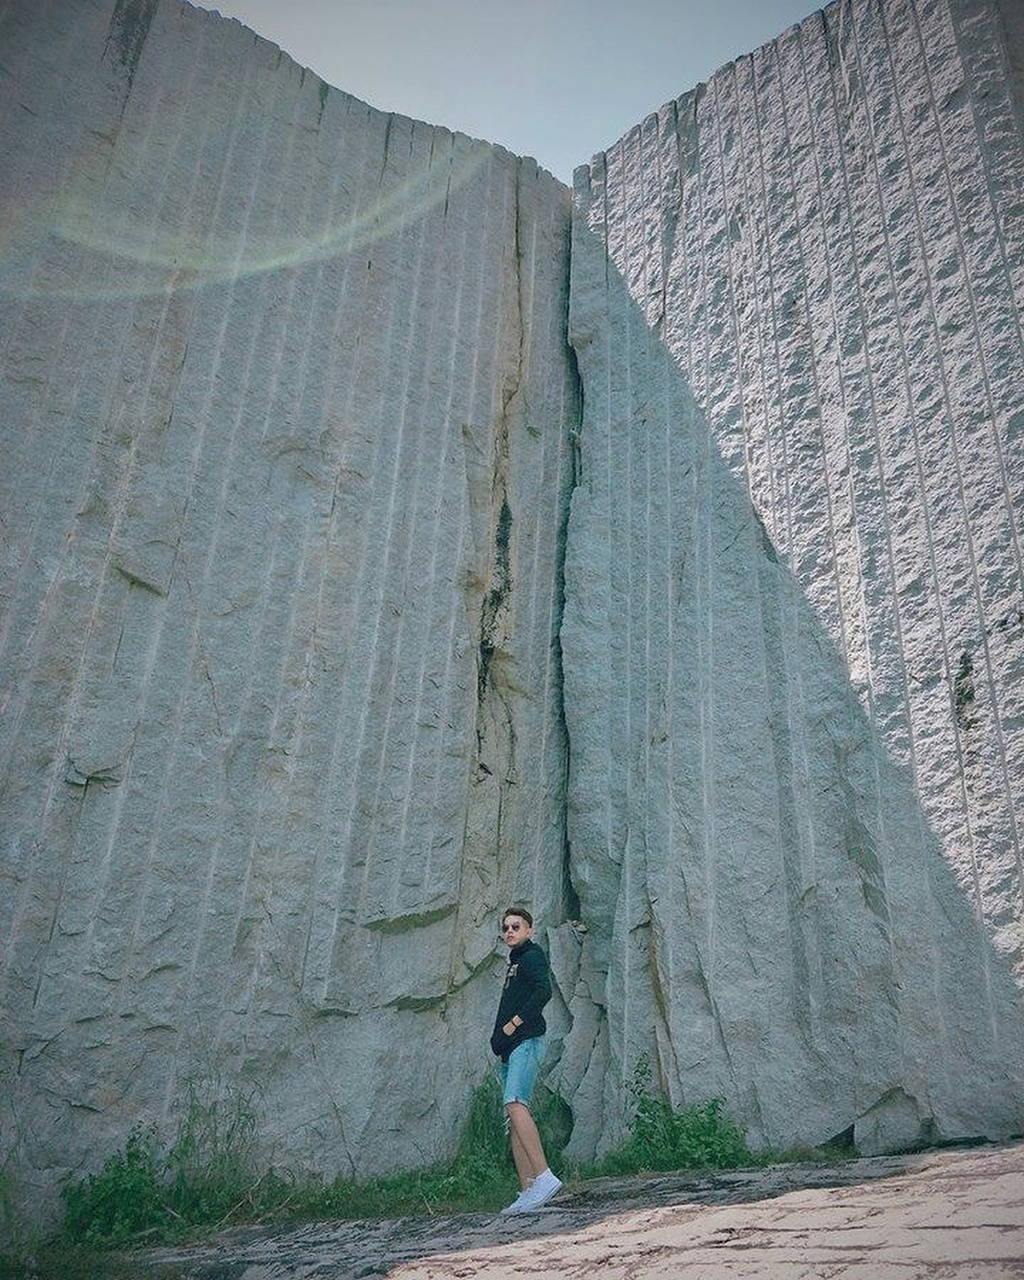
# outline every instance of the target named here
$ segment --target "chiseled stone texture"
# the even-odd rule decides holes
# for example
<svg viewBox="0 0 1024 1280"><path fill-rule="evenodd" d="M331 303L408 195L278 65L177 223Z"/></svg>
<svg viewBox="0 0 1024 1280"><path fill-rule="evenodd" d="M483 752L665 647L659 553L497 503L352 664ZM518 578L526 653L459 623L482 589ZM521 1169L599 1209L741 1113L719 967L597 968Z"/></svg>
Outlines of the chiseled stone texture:
<svg viewBox="0 0 1024 1280"><path fill-rule="evenodd" d="M570 324L585 393L580 468L569 524L563 645L571 764L568 816L572 875L588 930L589 997L604 989L603 1010L571 1030L560 1069L568 1092L603 1098L606 1119L633 1064L644 1050L674 1101L722 1097L759 1142L820 1141L851 1128L862 1151L935 1138L1021 1131L1022 785L1024 778L1024 600L1019 525L1023 476L1024 153L1019 111L1020 7L977 0L839 0L650 117L576 175ZM579 1130L578 1148L607 1139Z"/></svg>
<svg viewBox="0 0 1024 1280"><path fill-rule="evenodd" d="M565 919L563 850L566 759L558 648L562 554L580 393L566 339L570 192L548 174L499 148L377 110L327 86L240 25L173 0L15 1L0 13L0 135L5 247L0 302L0 506L2 510L2 827L0 1124L5 1165L34 1204L64 1177L95 1168L138 1123L172 1134L191 1086L205 1102L244 1081L273 1157L336 1174L417 1165L451 1149L469 1093L489 1069L488 1032L503 962L497 915L510 899L528 898L548 921Z"/></svg>
<svg viewBox="0 0 1024 1280"><path fill-rule="evenodd" d="M573 1154L591 1155L622 1133L627 1081L644 1052L674 1103L722 1097L756 1143L816 1142L851 1129L862 1150L1022 1128L1021 862L1015 814L1022 779L1024 618L1018 525L1022 463L1022 22L1011 0L863 0L833 5L650 118L577 176L570 265L570 193L533 163L445 130L379 112L325 85L239 25L173 0L13 0L0 11L3 274L0 278L0 875L0 1162L23 1202L42 1206L63 1178L95 1169L137 1124L171 1135L189 1098L243 1100L270 1158L327 1172L365 1174L450 1156L465 1102L491 1064L486 1041L502 964L495 917L515 897L537 910L555 971L550 1079L574 1110Z"/></svg>

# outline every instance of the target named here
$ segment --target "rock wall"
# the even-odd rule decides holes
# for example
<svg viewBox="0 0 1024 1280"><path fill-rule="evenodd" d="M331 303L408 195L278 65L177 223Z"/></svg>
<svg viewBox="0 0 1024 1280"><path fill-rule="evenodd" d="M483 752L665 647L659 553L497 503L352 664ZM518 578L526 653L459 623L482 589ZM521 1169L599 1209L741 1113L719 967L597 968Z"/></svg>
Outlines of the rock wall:
<svg viewBox="0 0 1024 1280"><path fill-rule="evenodd" d="M490 1022L502 963L497 917L509 899L528 898L549 921L564 919L564 739L558 643L562 557L579 389L566 341L569 192L529 160L368 106L323 84L238 24L173 1L85 5L27 0L5 6L0 24L5 255L2 304L3 713L0 1122L6 1167L21 1169L28 1200L101 1161L137 1123L172 1133L189 1090L254 1089L274 1158L343 1173L419 1164L452 1144L468 1094L488 1071Z"/></svg>
<svg viewBox="0 0 1024 1280"><path fill-rule="evenodd" d="M502 149L374 109L322 83L241 26L171 0L12 0L0 14L3 256L0 280L0 827L5 891L0 907L0 1164L23 1204L46 1205L63 1179L94 1169L140 1123L171 1135L189 1096L252 1098L269 1158L335 1174L423 1164L450 1152L467 1097L488 1071L487 1039L502 962L496 915L516 897L536 910L555 969L550 1080L573 1110L572 1154L587 1157L622 1134L626 1079L645 1052L674 1102L721 1096L758 1143L817 1141L851 1130L862 1148L1021 1130L1021 761L1022 576L1020 571L1022 190L1021 22L1009 0L840 1L665 108L577 174L575 193Z"/></svg>
<svg viewBox="0 0 1024 1280"><path fill-rule="evenodd" d="M576 176L570 327L584 385L581 474L570 517L564 646L572 770L569 800L571 870L606 989L607 1036L598 1055L567 1055L567 1069L612 1105L608 1088L646 1050L674 1100L723 1096L762 1141L819 1140L852 1128L862 1149L1019 1126L1021 1101L1022 862L1019 834L1024 735L1024 603L1019 523L1024 473L1021 306L1024 301L1024 154L1010 71L1024 47L1009 27L1020 6L960 2L859 4L841 0L650 117Z"/></svg>

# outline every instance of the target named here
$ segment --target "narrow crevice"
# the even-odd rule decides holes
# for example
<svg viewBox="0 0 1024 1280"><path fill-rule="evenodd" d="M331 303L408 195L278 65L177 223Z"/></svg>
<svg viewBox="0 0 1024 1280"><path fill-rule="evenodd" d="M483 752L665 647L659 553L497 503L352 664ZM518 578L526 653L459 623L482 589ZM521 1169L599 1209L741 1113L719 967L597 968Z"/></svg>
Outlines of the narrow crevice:
<svg viewBox="0 0 1024 1280"><path fill-rule="evenodd" d="M578 354L572 340L569 315L572 265L571 231L566 248L566 310L563 327L566 338L566 355L572 390L568 398L568 433L570 452L571 480L561 512L557 535L557 559L556 563L558 614L556 621L557 645L557 669L555 686L556 714L560 725L564 747L564 768L562 791L565 798L562 808L562 895L566 920L582 920L582 910L580 897L574 881L572 851L568 820L569 791L572 775L572 741L565 709L565 652L562 640L562 629L566 606L566 560L573 493L582 481L583 471L582 447L585 399L584 382Z"/></svg>
<svg viewBox="0 0 1024 1280"><path fill-rule="evenodd" d="M494 444L491 484L492 509L498 512L493 531L491 562L488 586L481 607L478 653L477 720L478 756L484 733L484 709L493 676L493 658L504 642L506 618L511 605L513 581L512 560L513 515L508 498L511 429L515 402L519 396L523 382L527 328L524 323L520 172L521 166L517 164L514 197L514 304L513 331L515 363L504 379L501 389L501 407Z"/></svg>
<svg viewBox="0 0 1024 1280"><path fill-rule="evenodd" d="M103 56L113 53L117 63L126 73L125 102L129 96L151 25L159 5L159 0L117 0L111 20Z"/></svg>
<svg viewBox="0 0 1024 1280"><path fill-rule="evenodd" d="M501 623L509 605L512 587L511 554L512 513L508 503L507 495L503 493L495 531L493 567L490 586L484 598L481 612L478 673L478 706L482 707L485 700L493 656L501 641Z"/></svg>
<svg viewBox="0 0 1024 1280"><path fill-rule="evenodd" d="M959 666L953 685L953 696L956 721L961 729L970 730L976 722L974 714L975 686L972 654L968 650L964 650L961 655Z"/></svg>

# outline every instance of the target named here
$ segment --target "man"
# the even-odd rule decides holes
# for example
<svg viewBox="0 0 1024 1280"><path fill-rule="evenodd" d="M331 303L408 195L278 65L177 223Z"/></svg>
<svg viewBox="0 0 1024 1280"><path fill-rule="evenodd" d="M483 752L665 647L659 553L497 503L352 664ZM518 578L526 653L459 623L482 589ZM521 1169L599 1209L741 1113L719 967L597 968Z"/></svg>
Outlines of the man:
<svg viewBox="0 0 1024 1280"><path fill-rule="evenodd" d="M501 1059L500 1073L512 1153L521 1188L518 1198L503 1210L504 1214L529 1212L541 1208L563 1185L550 1170L529 1105L544 1053L546 1026L542 1011L552 994L549 966L545 952L532 940L533 920L529 912L518 906L509 908L502 917L502 938L510 949L508 967L491 1040L492 1051Z"/></svg>

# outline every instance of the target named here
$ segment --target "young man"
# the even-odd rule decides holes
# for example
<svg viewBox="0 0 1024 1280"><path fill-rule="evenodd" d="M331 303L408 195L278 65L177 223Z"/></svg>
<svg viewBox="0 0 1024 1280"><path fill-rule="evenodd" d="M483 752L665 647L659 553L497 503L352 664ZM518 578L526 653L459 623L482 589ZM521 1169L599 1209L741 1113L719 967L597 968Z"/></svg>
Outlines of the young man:
<svg viewBox="0 0 1024 1280"><path fill-rule="evenodd" d="M513 1158L521 1186L520 1196L501 1212L505 1214L528 1212L541 1208L563 1185L549 1168L536 1125L528 1106L544 1054L546 1024L541 1010L551 997L550 971L545 953L532 939L533 921L528 910L511 906L502 917L502 938L510 949L508 967L491 1040L491 1049L502 1060L500 1069Z"/></svg>

